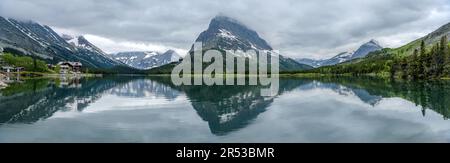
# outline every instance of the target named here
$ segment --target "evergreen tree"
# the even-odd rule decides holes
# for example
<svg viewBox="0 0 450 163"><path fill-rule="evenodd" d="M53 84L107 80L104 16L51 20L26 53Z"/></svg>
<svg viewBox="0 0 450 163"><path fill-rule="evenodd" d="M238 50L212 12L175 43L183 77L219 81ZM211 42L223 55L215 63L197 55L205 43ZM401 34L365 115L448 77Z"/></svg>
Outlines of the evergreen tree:
<svg viewBox="0 0 450 163"><path fill-rule="evenodd" d="M425 43L422 39L420 49L420 55L426 55L426 50Z"/></svg>
<svg viewBox="0 0 450 163"><path fill-rule="evenodd" d="M433 59L432 67L433 71L433 77L437 78L441 76L442 75L442 71L444 66L444 58L442 53L441 52L440 43L439 43L434 46L432 51Z"/></svg>
<svg viewBox="0 0 450 163"><path fill-rule="evenodd" d="M447 36L443 36L440 43L441 45L440 52L442 56L444 59L443 74L441 75L448 77L450 76L450 55L448 41Z"/></svg>
<svg viewBox="0 0 450 163"><path fill-rule="evenodd" d="M430 59L428 54L426 53L426 49L424 41L422 40L420 48L419 64L420 78L427 78L429 75L429 65Z"/></svg>
<svg viewBox="0 0 450 163"><path fill-rule="evenodd" d="M33 61L33 71L37 71L37 61L36 56L34 56L32 57Z"/></svg>
<svg viewBox="0 0 450 163"><path fill-rule="evenodd" d="M432 55L429 53L425 53L424 56L424 60L422 64L423 69L425 78L429 78L431 77L433 73L432 68Z"/></svg>
<svg viewBox="0 0 450 163"><path fill-rule="evenodd" d="M391 64L390 74L391 72L391 77L394 78L400 70L400 65L401 61L400 63L399 59L395 58L393 61L392 66Z"/></svg>
<svg viewBox="0 0 450 163"><path fill-rule="evenodd" d="M405 58L403 58L400 63L401 71L400 69L401 73L401 78L406 79L407 79L408 75L407 71L408 67L408 60Z"/></svg>
<svg viewBox="0 0 450 163"><path fill-rule="evenodd" d="M421 68L420 65L418 57L419 50L415 49L413 54L410 58L409 61L408 72L409 76L413 79L415 79L419 78Z"/></svg>

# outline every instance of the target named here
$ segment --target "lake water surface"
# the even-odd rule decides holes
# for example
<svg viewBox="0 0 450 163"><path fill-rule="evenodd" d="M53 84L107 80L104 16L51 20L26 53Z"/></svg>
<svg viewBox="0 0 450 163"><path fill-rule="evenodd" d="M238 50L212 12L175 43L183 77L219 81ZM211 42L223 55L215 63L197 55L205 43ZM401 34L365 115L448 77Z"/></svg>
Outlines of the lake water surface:
<svg viewBox="0 0 450 163"><path fill-rule="evenodd" d="M104 77L97 78L65 80L45 79L28 80L0 91L0 142L158 142L181 143L198 142L202 143L215 142L221 143L234 142L278 143L341 142L450 142L450 82L400 82L371 78L319 78L315 79L289 78L281 78L279 94L274 97L260 97L261 86L174 86L168 77Z"/></svg>

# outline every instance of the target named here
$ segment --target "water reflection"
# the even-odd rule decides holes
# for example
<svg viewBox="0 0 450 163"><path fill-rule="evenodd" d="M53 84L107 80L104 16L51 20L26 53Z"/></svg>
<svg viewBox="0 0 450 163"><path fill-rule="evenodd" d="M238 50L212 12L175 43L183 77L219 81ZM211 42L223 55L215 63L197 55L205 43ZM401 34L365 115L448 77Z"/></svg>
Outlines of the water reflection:
<svg viewBox="0 0 450 163"><path fill-rule="evenodd" d="M169 86L155 81L143 78L138 78L127 83L116 87L111 90L111 93L119 96L139 98L151 96L163 97L169 100L173 100L179 96L180 92L175 90Z"/></svg>
<svg viewBox="0 0 450 163"><path fill-rule="evenodd" d="M73 79L69 82L58 79L38 79L28 80L23 83L15 83L3 90L1 90L0 103L0 123L31 123L51 117L56 112L62 110L74 110L81 111L89 105L101 97L103 93L117 86L121 83L126 83L132 79L124 80L124 78L105 78L101 80L95 79Z"/></svg>
<svg viewBox="0 0 450 163"><path fill-rule="evenodd" d="M192 107L201 119L208 123L210 132L217 136L226 136L237 131L244 130L272 107L279 97L293 96L314 90L325 90L334 92L343 97L354 97L376 109L384 99L396 97L413 102L423 110L419 113L426 117L428 109L438 113L446 119L450 117L448 104L450 104L450 86L448 81L422 82L406 82L372 78L314 78L304 79L285 78L280 81L280 88L277 96L268 98L260 95L261 86L214 86L210 87L194 86L174 86L169 78L165 77L105 77L101 78L49 79L26 80L22 83L13 84L9 87L1 91L0 102L0 123L15 124L25 123L30 124L52 117L57 112L74 111L82 113L100 99L113 95L119 97L150 100L147 108L161 107L155 105L153 100L145 97L151 97L172 101L185 96L191 106L181 106L185 108ZM306 106L290 106L296 109L302 109ZM295 103L295 96L293 100L287 102Z"/></svg>

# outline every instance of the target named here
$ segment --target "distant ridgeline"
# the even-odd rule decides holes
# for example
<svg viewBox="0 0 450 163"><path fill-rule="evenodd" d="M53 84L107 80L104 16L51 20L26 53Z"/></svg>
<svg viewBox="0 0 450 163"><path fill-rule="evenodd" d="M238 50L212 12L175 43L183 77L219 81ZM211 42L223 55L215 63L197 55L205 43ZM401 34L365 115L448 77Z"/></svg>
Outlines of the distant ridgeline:
<svg viewBox="0 0 450 163"><path fill-rule="evenodd" d="M399 48L393 49L388 48L373 52L366 57L361 59L357 59L337 65L318 68L313 70L301 71L303 73L343 74L357 75L370 74L381 76L408 79L434 79L450 77L450 49L448 39L450 35L450 23L419 39Z"/></svg>
<svg viewBox="0 0 450 163"><path fill-rule="evenodd" d="M30 21L22 21L9 18L0 17L0 47L3 47L3 51L13 54L23 56L25 55L33 58L37 58L51 64L55 64L62 61L82 62L84 70L89 69L90 72L96 71L113 72L126 72L128 73L138 71L122 63L113 59L108 55L92 44L83 37L81 36L74 39L70 40L65 36L60 36L52 29L48 26Z"/></svg>

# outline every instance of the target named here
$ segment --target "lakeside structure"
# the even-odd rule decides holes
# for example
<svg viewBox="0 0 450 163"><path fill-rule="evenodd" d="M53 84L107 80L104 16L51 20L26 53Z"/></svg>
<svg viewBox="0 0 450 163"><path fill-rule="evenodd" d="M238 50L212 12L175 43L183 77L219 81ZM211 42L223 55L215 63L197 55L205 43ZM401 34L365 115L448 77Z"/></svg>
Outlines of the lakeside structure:
<svg viewBox="0 0 450 163"><path fill-rule="evenodd" d="M5 77L5 75L2 75L4 74L0 72L0 89L4 88L8 86L7 84L3 82ZM0 58L0 65L4 65L4 62L1 56ZM0 47L0 56L3 55L3 49L4 48Z"/></svg>
<svg viewBox="0 0 450 163"><path fill-rule="evenodd" d="M62 74L74 73L78 74L81 73L82 63L78 62L60 62L57 64L60 68L59 73Z"/></svg>
<svg viewBox="0 0 450 163"><path fill-rule="evenodd" d="M25 68L23 67L16 67L8 64L4 61L2 57L0 57L0 69L2 73L6 73L6 74L14 72L20 72L25 70ZM0 49L0 56L2 56L4 54L3 51L4 50L1 46Z"/></svg>

